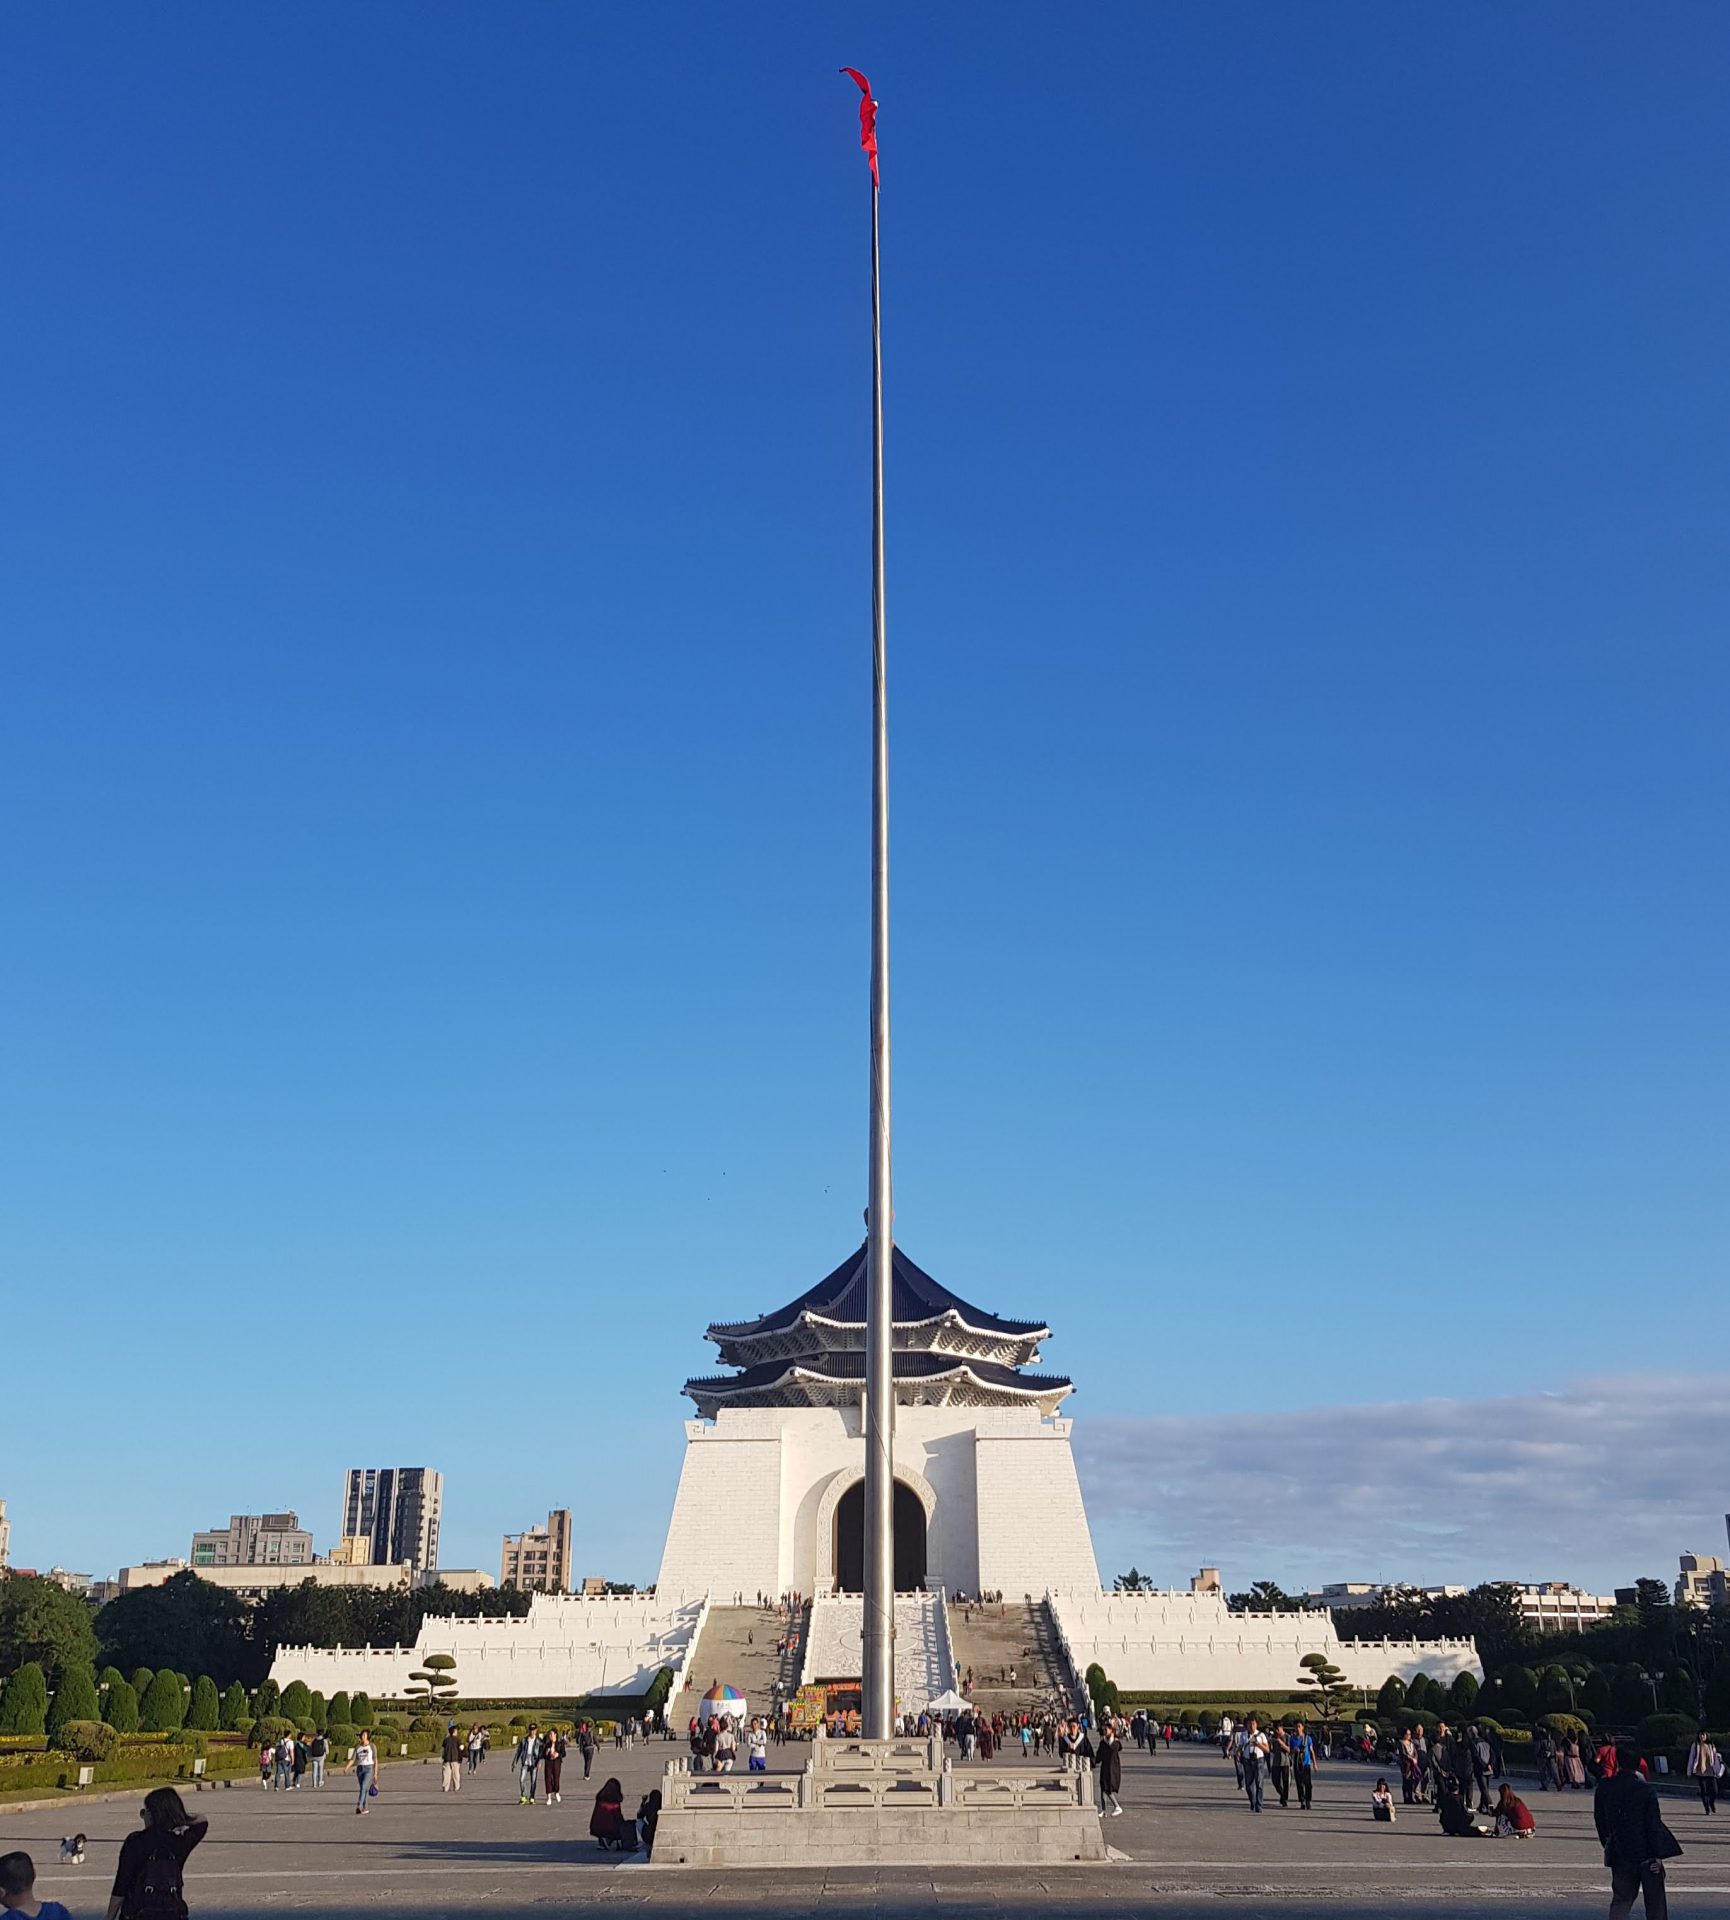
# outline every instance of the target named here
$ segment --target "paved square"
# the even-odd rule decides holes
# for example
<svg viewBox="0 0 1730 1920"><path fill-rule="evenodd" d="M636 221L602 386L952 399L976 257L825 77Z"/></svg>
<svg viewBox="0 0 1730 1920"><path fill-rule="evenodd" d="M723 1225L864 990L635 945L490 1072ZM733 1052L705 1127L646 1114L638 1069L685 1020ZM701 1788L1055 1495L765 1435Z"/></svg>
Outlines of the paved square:
<svg viewBox="0 0 1730 1920"><path fill-rule="evenodd" d="M508 1762L495 1754L456 1796L441 1796L436 1764L391 1766L365 1818L355 1817L352 1783L338 1775L323 1791L274 1796L246 1783L189 1798L213 1829L190 1863L186 1891L195 1920L279 1913L527 1916L587 1907L647 1909L650 1913L996 1915L1107 1908L1113 1913L1275 1915L1297 1906L1326 1913L1473 1916L1538 1911L1565 1920L1607 1911L1607 1881L1592 1833L1590 1794L1526 1794L1540 1826L1533 1842L1446 1840L1428 1809L1404 1809L1391 1831L1367 1818L1371 1770L1345 1763L1320 1770L1312 1813L1270 1805L1257 1817L1234 1788L1230 1767L1209 1747L1126 1757L1124 1815L1108 1822L1108 1837L1127 1859L1038 1877L1006 1870L831 1870L815 1874L722 1874L658 1867L599 1853L586 1831L595 1786L616 1773L632 1810L676 1747L657 1742L627 1752L602 1748L586 1791L579 1764L567 1763L564 1805L520 1807ZM62 1900L80 1920L102 1913L120 1837L137 1822L137 1803L127 1798L0 1816L4 1847L25 1846L38 1858L41 1894ZM1671 1905L1677 1917L1730 1913L1730 1811L1711 1821L1691 1796L1666 1796L1665 1816L1687 1851L1671 1870ZM61 1870L54 1848L75 1825L91 1836L87 1865ZM796 1771L805 1750L791 1745L774 1756Z"/></svg>

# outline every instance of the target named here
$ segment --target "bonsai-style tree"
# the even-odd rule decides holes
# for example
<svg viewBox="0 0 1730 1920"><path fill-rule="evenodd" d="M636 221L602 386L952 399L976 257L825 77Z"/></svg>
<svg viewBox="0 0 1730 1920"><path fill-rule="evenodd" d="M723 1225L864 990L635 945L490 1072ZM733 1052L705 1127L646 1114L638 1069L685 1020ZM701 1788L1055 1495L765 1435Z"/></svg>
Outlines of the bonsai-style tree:
<svg viewBox="0 0 1730 1920"><path fill-rule="evenodd" d="M1351 1689L1343 1671L1318 1652L1302 1656L1300 1663L1299 1683L1313 1692L1322 1723L1326 1726L1336 1718Z"/></svg>
<svg viewBox="0 0 1730 1920"><path fill-rule="evenodd" d="M458 1685L454 1671L456 1662L449 1654L434 1654L427 1657L423 1667L410 1674L408 1686L415 1698L424 1698L429 1707L449 1704L455 1701Z"/></svg>

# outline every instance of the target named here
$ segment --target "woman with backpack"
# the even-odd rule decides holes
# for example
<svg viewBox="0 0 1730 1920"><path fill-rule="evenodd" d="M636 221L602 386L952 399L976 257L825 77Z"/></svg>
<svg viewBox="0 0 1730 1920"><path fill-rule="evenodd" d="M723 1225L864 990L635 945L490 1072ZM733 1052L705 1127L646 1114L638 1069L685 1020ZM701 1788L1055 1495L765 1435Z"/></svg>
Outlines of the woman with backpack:
<svg viewBox="0 0 1730 1920"><path fill-rule="evenodd" d="M122 1841L117 1872L106 1911L106 1920L186 1920L188 1911L183 1894L183 1871L186 1858L207 1834L208 1821L191 1819L177 1791L164 1786L147 1793L142 1804L143 1826Z"/></svg>

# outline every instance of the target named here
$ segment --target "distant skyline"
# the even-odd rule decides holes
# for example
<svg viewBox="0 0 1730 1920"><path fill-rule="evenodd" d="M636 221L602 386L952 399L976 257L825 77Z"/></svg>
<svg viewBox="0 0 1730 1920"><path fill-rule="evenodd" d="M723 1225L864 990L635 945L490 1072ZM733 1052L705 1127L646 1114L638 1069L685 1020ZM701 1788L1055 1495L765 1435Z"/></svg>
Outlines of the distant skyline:
<svg viewBox="0 0 1730 1920"><path fill-rule="evenodd" d="M375 1459L443 1470L452 1563L492 1565L499 1537L568 1504L582 1567L653 1577L707 1324L788 1299L857 1246L864 1195L869 681L866 192L850 63L882 100L898 1237L919 1264L981 1306L1051 1319L1103 1568L1208 1559L1248 1578L1661 1575L1720 1537L1726 1478L1685 1440L1725 1381L1730 905L1725 890L1730 241L1729 11L1608 5L994 8L700 8L64 8L23 0L0 16L10 366L0 759L9 937L0 946L0 1281L43 1436L0 1460L17 1561L93 1570L173 1551L231 1511L292 1505L328 1545L342 1470Z"/></svg>

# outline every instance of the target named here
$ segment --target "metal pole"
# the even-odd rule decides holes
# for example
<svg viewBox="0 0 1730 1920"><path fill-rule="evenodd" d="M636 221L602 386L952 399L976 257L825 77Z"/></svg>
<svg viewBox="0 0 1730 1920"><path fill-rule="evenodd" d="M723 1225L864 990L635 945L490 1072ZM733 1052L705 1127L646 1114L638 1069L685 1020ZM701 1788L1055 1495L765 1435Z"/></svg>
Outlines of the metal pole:
<svg viewBox="0 0 1730 1920"><path fill-rule="evenodd" d="M867 1260L863 1619L862 1730L866 1739L890 1738L894 1715L893 1404L892 1207L890 1103L888 824L882 385L878 191L874 180L871 188L873 408L873 672L874 686L872 878L871 1047Z"/></svg>

